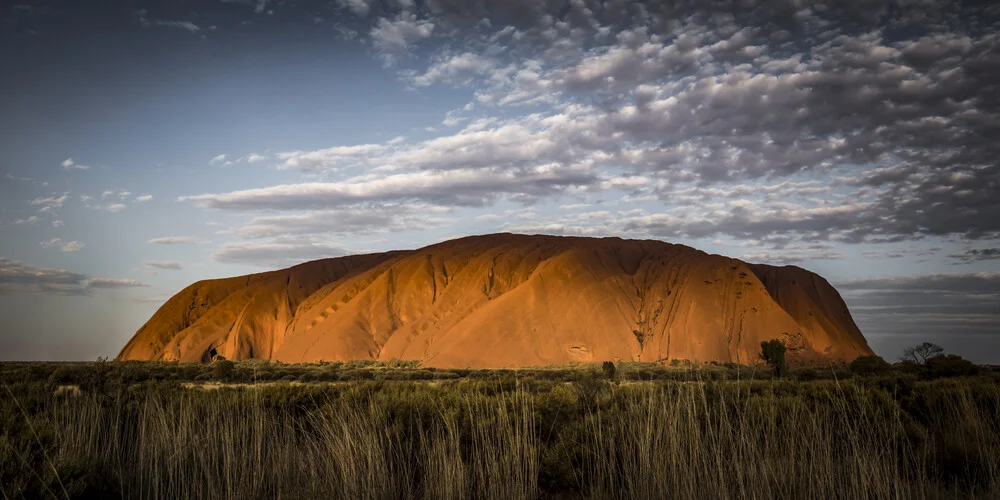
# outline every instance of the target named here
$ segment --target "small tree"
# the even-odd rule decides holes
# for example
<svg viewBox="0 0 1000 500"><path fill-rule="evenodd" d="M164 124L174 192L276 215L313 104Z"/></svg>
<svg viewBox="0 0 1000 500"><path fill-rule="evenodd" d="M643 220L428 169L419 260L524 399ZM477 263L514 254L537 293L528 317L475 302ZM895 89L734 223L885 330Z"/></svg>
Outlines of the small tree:
<svg viewBox="0 0 1000 500"><path fill-rule="evenodd" d="M781 340L773 339L773 340L761 342L761 358L770 366L774 369L776 376L781 377L785 372L787 367L785 358L786 350L786 346Z"/></svg>
<svg viewBox="0 0 1000 500"><path fill-rule="evenodd" d="M926 364L929 359L943 354L944 352L943 348L935 344L929 342L925 342L905 349L904 350L900 360L909 360L922 365Z"/></svg>
<svg viewBox="0 0 1000 500"><path fill-rule="evenodd" d="M227 360L223 359L215 362L213 368L215 377L220 380L228 379L235 366L234 362Z"/></svg>
<svg viewBox="0 0 1000 500"><path fill-rule="evenodd" d="M616 378L616 367L614 362L610 361L604 361L602 365L603 372L608 379L615 380Z"/></svg>

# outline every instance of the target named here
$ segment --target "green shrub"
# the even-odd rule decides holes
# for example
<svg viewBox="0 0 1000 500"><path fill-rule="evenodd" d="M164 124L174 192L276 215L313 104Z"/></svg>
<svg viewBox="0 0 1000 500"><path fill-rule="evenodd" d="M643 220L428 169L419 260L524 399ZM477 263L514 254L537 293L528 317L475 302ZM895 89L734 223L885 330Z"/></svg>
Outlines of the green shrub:
<svg viewBox="0 0 1000 500"><path fill-rule="evenodd" d="M887 373L892 369L891 365L882 358L876 355L858 357L849 364L850 371L858 375L878 375Z"/></svg>
<svg viewBox="0 0 1000 500"><path fill-rule="evenodd" d="M911 360L903 360L893 364L892 367L893 370L900 373L909 374L920 375L923 371L923 367L919 364Z"/></svg>
<svg viewBox="0 0 1000 500"><path fill-rule="evenodd" d="M976 375L979 372L979 368L971 362L957 355L939 355L927 359L926 363L927 377L934 378L968 376Z"/></svg>
<svg viewBox="0 0 1000 500"><path fill-rule="evenodd" d="M213 363L213 371L216 379L223 380L228 380L235 367L235 363L232 361L223 359Z"/></svg>
<svg viewBox="0 0 1000 500"><path fill-rule="evenodd" d="M602 369L604 373L607 378L612 380L616 379L616 367L614 362L610 361L604 361L602 365Z"/></svg>

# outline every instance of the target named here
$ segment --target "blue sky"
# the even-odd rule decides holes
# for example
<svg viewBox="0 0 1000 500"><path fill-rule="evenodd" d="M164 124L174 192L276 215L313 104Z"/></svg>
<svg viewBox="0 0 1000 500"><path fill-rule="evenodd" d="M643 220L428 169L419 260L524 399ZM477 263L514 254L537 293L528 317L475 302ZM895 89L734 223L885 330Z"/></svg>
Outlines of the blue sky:
<svg viewBox="0 0 1000 500"><path fill-rule="evenodd" d="M331 2L207 1L193 2L24 2L0 10L0 315L0 359L88 359L113 355L166 298L193 281L272 269L318 258L427 245L452 237L501 231L659 239L756 262L798 265L820 273L838 287L876 352L893 359L904 346L931 340L974 361L1000 363L1000 201L1000 101L998 8L974 3L846 3L740 2L714 10L649 2L581 0L480 2L339 0Z"/></svg>

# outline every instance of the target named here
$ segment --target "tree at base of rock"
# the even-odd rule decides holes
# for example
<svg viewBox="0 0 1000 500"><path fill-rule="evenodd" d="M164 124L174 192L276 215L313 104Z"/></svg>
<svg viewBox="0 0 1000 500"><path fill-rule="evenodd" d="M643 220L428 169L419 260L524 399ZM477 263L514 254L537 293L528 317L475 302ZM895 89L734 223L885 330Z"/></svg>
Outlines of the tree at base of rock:
<svg viewBox="0 0 1000 500"><path fill-rule="evenodd" d="M779 377L783 376L787 369L785 355L787 350L785 344L780 340L775 339L761 342L761 358L770 366L774 369L775 375Z"/></svg>

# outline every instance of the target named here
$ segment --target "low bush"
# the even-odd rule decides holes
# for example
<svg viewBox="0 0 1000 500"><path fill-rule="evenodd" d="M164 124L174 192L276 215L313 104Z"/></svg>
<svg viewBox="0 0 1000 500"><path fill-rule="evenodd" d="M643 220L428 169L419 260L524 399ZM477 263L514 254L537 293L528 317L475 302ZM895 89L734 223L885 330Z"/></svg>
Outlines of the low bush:
<svg viewBox="0 0 1000 500"><path fill-rule="evenodd" d="M931 378L970 376L975 375L979 372L979 368L971 362L957 355L940 355L929 358L925 363L927 376Z"/></svg>
<svg viewBox="0 0 1000 500"><path fill-rule="evenodd" d="M892 370L892 366L882 358L876 355L858 357L849 364L849 368L852 373L859 375L879 375L887 373Z"/></svg>

